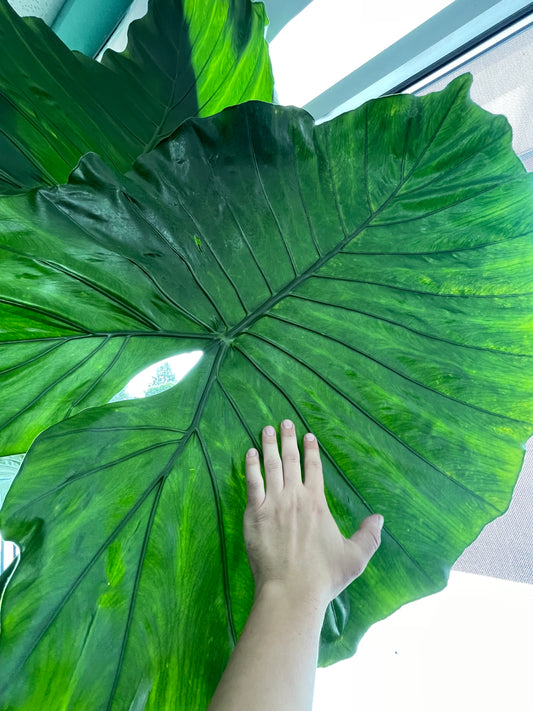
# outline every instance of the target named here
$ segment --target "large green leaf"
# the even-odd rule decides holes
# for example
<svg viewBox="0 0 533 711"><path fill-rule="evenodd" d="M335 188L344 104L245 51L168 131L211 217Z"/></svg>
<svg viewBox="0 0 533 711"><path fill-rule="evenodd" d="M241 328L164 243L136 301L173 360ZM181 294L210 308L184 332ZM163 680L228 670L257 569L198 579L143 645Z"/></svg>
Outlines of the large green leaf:
<svg viewBox="0 0 533 711"><path fill-rule="evenodd" d="M182 121L190 117L211 115L228 106L253 99L271 101L273 81L264 30L266 19L263 5L245 0L151 0L148 15L130 25L128 48L121 54L108 50L101 63L68 49L42 20L34 18L20 19L5 0L0 0L0 194L18 193L38 185L64 183L82 155L93 150L119 171L128 170L136 158L173 133Z"/></svg>
<svg viewBox="0 0 533 711"><path fill-rule="evenodd" d="M46 706L61 709L204 709L248 613L252 587L241 535L244 502L243 455L266 423L292 417L300 434L314 430L321 444L329 504L344 533L351 533L363 517L376 509L385 515L384 542L365 573L329 609L322 632L320 660L323 665L352 654L366 628L404 603L444 587L450 565L487 522L507 509L532 425L533 185L511 148L506 119L485 113L468 99L468 79L460 78L439 95L387 97L316 127L307 113L254 102L184 124L173 138L142 158L126 177L114 173L96 155L87 156L66 185L0 201L5 264L2 322L7 333L3 361L11 357L3 391L13 433L19 417L43 421L75 385L56 384L57 377L102 342L172 340L175 352L201 347L205 356L181 384L153 398L88 409L39 435L9 493L1 516L2 534L21 545L22 560L3 594L0 646L4 707L23 711ZM83 361L82 390L117 387L135 361L116 354L113 369ZM41 359L27 348L56 348Z"/></svg>

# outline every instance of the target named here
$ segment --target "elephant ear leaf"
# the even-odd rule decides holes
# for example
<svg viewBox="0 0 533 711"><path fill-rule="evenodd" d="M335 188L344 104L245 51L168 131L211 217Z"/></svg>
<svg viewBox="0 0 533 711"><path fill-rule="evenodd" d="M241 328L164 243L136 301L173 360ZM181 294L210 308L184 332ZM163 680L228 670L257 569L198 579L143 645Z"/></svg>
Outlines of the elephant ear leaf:
<svg viewBox="0 0 533 711"><path fill-rule="evenodd" d="M385 515L382 545L365 572L328 609L321 637L320 662L325 665L352 654L367 627L409 601L443 588L452 563L486 523L507 509L533 423L533 294L533 185L511 148L508 123L479 109L468 97L469 78L459 78L439 95L387 97L316 127L306 112L253 102L183 124L174 136L138 161L126 176L116 174L95 155L85 157L67 185L0 201L4 249L11 266L1 304L7 315L5 352L10 358L3 389L12 429L31 414L42 424L42 412L78 386L83 394L127 376L136 359L115 351L111 368L87 356L107 338L173 342L175 353L199 346L205 355L183 382L154 398L89 408L49 428L35 440L1 510L2 535L21 545L21 560L3 593L0 694L6 707L27 711L46 706L91 711L204 710L249 612L253 591L242 538L244 499L243 454L250 445L259 447L262 426L290 416L300 433L313 430L320 441L329 506L346 536L373 510ZM71 378L77 357L81 385ZM45 353L25 351L40 341ZM33 373L29 395L25 367Z"/></svg>
<svg viewBox="0 0 533 711"><path fill-rule="evenodd" d="M0 1L0 194L13 194L41 185L63 184L84 153L95 151L110 165L120 171L128 170L136 158L170 135L186 118L211 115L228 106L253 99L268 101L272 100L273 80L264 30L267 21L263 5L245 0L151 0L147 15L130 26L127 49L121 54L108 50L100 63L75 51L70 51L41 19L20 18L5 0Z"/></svg>

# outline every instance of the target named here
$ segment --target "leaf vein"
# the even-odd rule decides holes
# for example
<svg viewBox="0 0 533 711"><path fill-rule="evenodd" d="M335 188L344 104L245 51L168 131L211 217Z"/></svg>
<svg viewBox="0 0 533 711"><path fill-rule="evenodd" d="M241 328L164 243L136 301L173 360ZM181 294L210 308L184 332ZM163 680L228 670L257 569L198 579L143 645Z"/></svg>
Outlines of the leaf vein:
<svg viewBox="0 0 533 711"><path fill-rule="evenodd" d="M123 192L124 196L139 217L161 242L162 242L176 255L200 290L204 295L220 318L225 324L225 321L216 304L202 284L187 260L174 244L171 240L167 239L164 235L146 216L141 210L135 200L130 196ZM181 197L177 194L177 200L184 213L188 215L192 222L196 228L196 223L191 217L188 211L185 210Z"/></svg>
<svg viewBox="0 0 533 711"><path fill-rule="evenodd" d="M326 306L331 308L345 310L352 313L357 313L393 325L429 339L449 344L463 348L482 351L487 351L491 353L499 353L524 358L531 358L532 354L525 354L517 353L468 344L461 343L423 332L388 318L343 305L333 304L309 297L297 294L290 294L290 297Z"/></svg>
<svg viewBox="0 0 533 711"><path fill-rule="evenodd" d="M372 286L376 286L387 289L392 289L404 292L439 298L462 298L473 299L478 298L487 299L495 299L518 298L528 296L532 296L533 292L492 294L462 293L447 293L426 291L397 285L365 280L354 279L350 277L343 277L324 274L314 274L312 278L340 282L346 282L356 284L362 284Z"/></svg>
<svg viewBox="0 0 533 711"><path fill-rule="evenodd" d="M106 338L90 353L67 371L63 373L45 388L21 409L1 424L0 425L0 429L5 428L29 409L48 393L52 389L61 382L67 378L92 358L107 343L108 339Z"/></svg>
<svg viewBox="0 0 533 711"><path fill-rule="evenodd" d="M289 260L294 276L297 277L297 271L289 245L285 238L279 219L275 211L272 203L267 193L263 179L261 175L253 141L252 133L250 129L249 119L247 114L245 114L245 121L248 141L248 145L254 169L265 203L275 223L284 248Z"/></svg>
<svg viewBox="0 0 533 711"><path fill-rule="evenodd" d="M226 537L222 509L222 505L220 493L216 477L206 444L199 429L197 429L197 436L207 468L213 494L215 504L218 534L219 533L221 562L223 577L223 584L227 621L233 645L235 646L237 642L237 635L234 622L229 579L229 572Z"/></svg>
<svg viewBox="0 0 533 711"><path fill-rule="evenodd" d="M277 315L269 314L269 318L288 324L319 336L342 346L357 354L362 356L381 366L387 370L397 375L403 379L446 399L450 400L464 406L480 412L486 414L521 424L528 424L527 422L505 415L499 414L470 403L438 390L426 384L407 375L369 354L350 345L346 342L305 325Z"/></svg>
<svg viewBox="0 0 533 711"><path fill-rule="evenodd" d="M128 454L106 463L97 466L69 477L64 481L35 498L25 503L17 509L18 513L29 506L39 502L54 494L72 484L96 473L112 468L144 454L177 443L181 440L168 440L143 447ZM115 431L111 428L100 429L84 428L79 430L72 430L64 433L65 435L78 434L97 431ZM51 439L59 435L45 435L41 439ZM121 428L121 430L132 430L137 431L137 427Z"/></svg>
<svg viewBox="0 0 533 711"><path fill-rule="evenodd" d="M72 411L82 400L86 398L99 383L104 379L107 374L113 367L122 355L130 340L128 335L120 346L118 351L108 365L97 378L96 377L86 390L70 406L65 416L65 419L70 417Z"/></svg>
<svg viewBox="0 0 533 711"><path fill-rule="evenodd" d="M469 251L473 251L503 244L507 242L529 236L533 233L533 229L528 231L500 239L495 241L476 244L475 245L459 246L455 248L449 249L417 252L413 251L397 252L387 252L375 251L371 252L361 251L342 250L342 254L358 256L431 256L445 254L452 254ZM367 229L372 229L381 227L383 225L369 225Z"/></svg>
<svg viewBox="0 0 533 711"><path fill-rule="evenodd" d="M46 633L70 598L93 566L104 552L130 520L148 497L153 489L159 481L159 476L149 485L135 504L113 530L97 551L93 555L66 592L62 599L55 609L51 613L21 662L20 667L22 668L44 637Z"/></svg>
<svg viewBox="0 0 533 711"><path fill-rule="evenodd" d="M151 533L162 491L166 480L163 476L161 476L151 507L144 535L136 571L130 602L128 609L128 614L123 635L118 659L109 696L107 707L107 711L111 709L121 675L127 644L132 624L143 567Z"/></svg>
<svg viewBox="0 0 533 711"><path fill-rule="evenodd" d="M350 405L375 425L428 467L432 469L438 474L444 477L467 493L498 511L499 511L495 506L481 497L475 492L471 490L459 481L430 461L423 455L406 442L397 434L371 414L364 408L358 404L327 378L319 373L314 367L273 341L265 337L255 333L249 333L248 335L267 343L297 362L312 373L316 377L342 398L346 400Z"/></svg>
<svg viewBox="0 0 533 711"><path fill-rule="evenodd" d="M55 343L44 351L38 354L26 359L19 363L6 369L0 371L0 376L2 376L13 371L17 370L22 367L24 367L48 355L55 350L63 345L62 343Z"/></svg>
<svg viewBox="0 0 533 711"><path fill-rule="evenodd" d="M271 384L290 405L301 420L308 431L313 431L307 419L300 410L296 403L291 400L287 394L255 360L240 347L236 345L236 348L247 361L260 372L262 376L271 383ZM336 471L342 480L346 485L359 500L371 515L376 512L365 499L361 493L347 476L332 456L327 448L321 445L321 451ZM384 529L387 533L389 537L421 573L425 577L433 583L433 582L428 574L413 556L391 532L385 524Z"/></svg>
<svg viewBox="0 0 533 711"><path fill-rule="evenodd" d="M431 211L416 216L394 221L392 220L385 222L377 222L370 227L378 227L391 226L401 224L405 224L422 220L437 214L451 209L481 196L501 187L501 182L490 186L472 195L469 195L463 198Z"/></svg>

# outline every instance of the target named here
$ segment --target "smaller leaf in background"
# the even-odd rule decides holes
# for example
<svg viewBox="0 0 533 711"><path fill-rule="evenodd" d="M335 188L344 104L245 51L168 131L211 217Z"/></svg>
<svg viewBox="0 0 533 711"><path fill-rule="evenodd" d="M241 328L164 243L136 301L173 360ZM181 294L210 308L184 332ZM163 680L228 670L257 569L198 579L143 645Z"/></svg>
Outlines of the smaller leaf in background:
<svg viewBox="0 0 533 711"><path fill-rule="evenodd" d="M127 170L141 153L148 151L173 132L186 118L211 115L228 106L252 99L271 101L273 92L273 79L264 31L267 20L263 5L245 0L151 0L147 16L130 24L128 47L123 53L105 52L101 63L68 49L41 19L19 17L5 0L0 0L0 194L13 194L41 185L63 183L85 153L95 151L120 172Z"/></svg>

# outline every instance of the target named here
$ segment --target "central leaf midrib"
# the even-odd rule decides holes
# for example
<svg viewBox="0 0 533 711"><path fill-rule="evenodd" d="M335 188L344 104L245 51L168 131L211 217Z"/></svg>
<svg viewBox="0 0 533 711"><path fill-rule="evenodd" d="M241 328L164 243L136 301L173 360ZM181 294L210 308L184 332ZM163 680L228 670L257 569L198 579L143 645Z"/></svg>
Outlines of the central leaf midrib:
<svg viewBox="0 0 533 711"><path fill-rule="evenodd" d="M449 115L452 108L461 92L461 86L454 96L432 135L413 164L407 175L403 175L395 188L384 202L373 212L370 204L369 209L370 213L366 220L353 232L345 236L343 240L324 255L320 257L300 275L291 280L281 291L271 297L226 333L226 338L233 338L251 325L292 291L303 283L344 248L348 243L354 239L376 219L396 197L402 188L412 176L429 149ZM333 178L332 183L339 222L346 235L338 201L338 192ZM331 162L328 148L327 153L329 167L331 172ZM368 126L365 132L365 141L368 137Z"/></svg>
<svg viewBox="0 0 533 711"><path fill-rule="evenodd" d="M353 233L348 236L334 248L317 260L301 274L293 279L282 289L277 293L273 295L235 326L227 332L226 337L233 338L243 332L260 318L266 314L269 310L290 293L304 282L332 258L341 251L343 247L353 239L369 225L375 215L370 215L360 227Z"/></svg>
<svg viewBox="0 0 533 711"><path fill-rule="evenodd" d="M369 215L367 219L361 224L359 228L345 237L341 242L328 252L320 257L303 272L290 281L286 286L277 293L273 295L235 326L227 332L226 337L233 338L243 332L265 314L278 303L312 276L323 266L334 257L350 242L369 226L374 219L385 209L388 204L395 196L401 185L399 183L398 187L380 207L377 211Z"/></svg>

